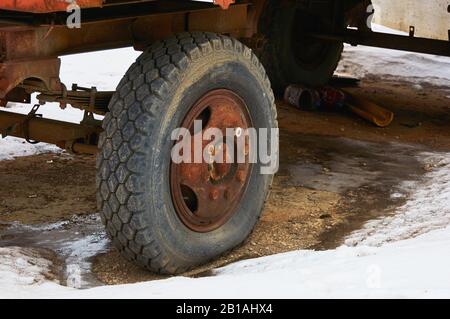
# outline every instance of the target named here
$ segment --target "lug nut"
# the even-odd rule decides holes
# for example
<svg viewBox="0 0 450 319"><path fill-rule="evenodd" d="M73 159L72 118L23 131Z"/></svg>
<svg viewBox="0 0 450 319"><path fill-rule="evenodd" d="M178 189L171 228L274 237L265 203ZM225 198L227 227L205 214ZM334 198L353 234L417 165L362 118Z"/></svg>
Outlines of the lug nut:
<svg viewBox="0 0 450 319"><path fill-rule="evenodd" d="M210 194L210 199L215 200L217 200L219 196L219 191L215 189L211 191Z"/></svg>

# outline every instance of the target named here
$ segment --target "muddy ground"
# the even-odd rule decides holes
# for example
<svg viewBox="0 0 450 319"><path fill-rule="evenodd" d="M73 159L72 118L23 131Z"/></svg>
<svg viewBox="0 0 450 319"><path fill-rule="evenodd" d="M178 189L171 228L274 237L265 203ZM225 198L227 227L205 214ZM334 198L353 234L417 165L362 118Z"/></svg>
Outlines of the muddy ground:
<svg viewBox="0 0 450 319"><path fill-rule="evenodd" d="M402 181L418 180L429 168L414 157L424 151L450 151L450 109L449 88L421 87L397 81L393 82L369 76L360 83L360 87L350 89L355 95L368 98L395 112L396 118L391 126L383 129L375 127L350 113L342 112L307 112L298 110L279 101L278 105L281 134L281 167L276 177L260 223L246 244L216 261L185 275L196 276L206 276L211 269L239 260L301 249L326 249L338 246L349 232L358 228L369 219L390 213L404 201L403 197L391 198L391 194ZM92 215L95 211L95 159L91 157L76 157L63 153L38 155L0 162L0 245L40 246L55 251L63 261L73 255L58 247L58 243L64 243L63 235L70 231L70 239L96 233L102 241L100 221ZM160 277L140 269L122 259L114 249L107 245L106 251L100 250L86 256L93 262L90 283L120 284L155 279ZM49 230L45 232L23 226L54 223L66 221L57 231L57 236Z"/></svg>

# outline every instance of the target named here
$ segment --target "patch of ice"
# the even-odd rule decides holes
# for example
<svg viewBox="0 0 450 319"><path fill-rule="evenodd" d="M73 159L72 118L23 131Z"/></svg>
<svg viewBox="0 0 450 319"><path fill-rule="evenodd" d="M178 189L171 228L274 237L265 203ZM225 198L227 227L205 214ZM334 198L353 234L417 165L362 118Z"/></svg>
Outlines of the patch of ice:
<svg viewBox="0 0 450 319"><path fill-rule="evenodd" d="M68 256L66 259L66 270L67 286L75 288L81 288L91 284L85 280L85 276L91 272L91 258L106 250L109 241L108 240L103 232L87 236L71 242L65 243L61 249L61 253Z"/></svg>
<svg viewBox="0 0 450 319"><path fill-rule="evenodd" d="M54 223L50 224L32 225L28 225L22 224L15 222L11 224L10 228L15 229L22 229L30 231L34 231L45 232L62 229L62 228L70 223L70 221L61 221Z"/></svg>
<svg viewBox="0 0 450 319"><path fill-rule="evenodd" d="M398 209L395 215L371 221L365 225L363 229L355 232L346 239L345 244L349 246L363 245L364 246L381 246L386 243L412 238L431 231L444 228L450 225L450 154L446 153L440 154L435 154L423 153L422 156L425 166L432 170L426 174L422 180L411 185L410 183L405 183L404 194L410 193L409 198L405 205Z"/></svg>
<svg viewBox="0 0 450 319"><path fill-rule="evenodd" d="M31 245L35 247L40 247L55 251L64 262L64 273L66 280L68 286L76 288L84 288L99 284L96 279L91 270L91 258L105 251L108 245L108 241L102 224L98 214L86 216L73 216L68 220L50 224L28 225L17 223L8 224L4 233L7 239L3 240L0 239L0 243L9 246Z"/></svg>
<svg viewBox="0 0 450 319"><path fill-rule="evenodd" d="M69 287L80 289L83 285L82 274L82 269L80 265L78 264L68 264L66 267L66 285Z"/></svg>

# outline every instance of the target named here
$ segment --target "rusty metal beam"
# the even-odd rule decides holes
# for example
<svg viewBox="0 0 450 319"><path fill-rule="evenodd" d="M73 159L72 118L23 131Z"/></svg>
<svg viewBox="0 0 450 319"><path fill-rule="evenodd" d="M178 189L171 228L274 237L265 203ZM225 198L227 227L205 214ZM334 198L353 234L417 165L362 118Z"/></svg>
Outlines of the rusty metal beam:
<svg viewBox="0 0 450 319"><path fill-rule="evenodd" d="M216 8L195 11L153 15L137 18L131 18L89 23L84 24L81 29L69 29L64 26L46 27L14 27L0 29L0 60L5 61L0 66L0 98L4 98L10 91L27 78L39 78L50 89L59 90L59 60L54 57L67 54L130 46L143 47L154 41L166 38L176 33L186 31L213 31L221 33L228 33L239 36L244 34L247 17L247 6L233 6L227 11Z"/></svg>
<svg viewBox="0 0 450 319"><path fill-rule="evenodd" d="M77 154L85 154L96 155L98 152L98 146L96 145L90 145L82 143L74 143L70 145L72 146L67 147L66 145L66 149L71 152Z"/></svg>
<svg viewBox="0 0 450 319"><path fill-rule="evenodd" d="M12 136L58 145L59 147L69 149L70 151L91 154L95 153L96 145L89 144L88 141L96 140L102 129L99 127L87 126L79 124L64 122L36 117L28 118L26 115L3 111L0 111L0 134Z"/></svg>
<svg viewBox="0 0 450 319"><path fill-rule="evenodd" d="M174 34L186 31L206 31L229 34L238 38L246 34L248 4L237 4L226 10L216 7L205 8L200 10L150 14L145 16L96 21L83 24L81 29L70 29L65 26L43 26L39 27L23 26L0 27L0 99L5 99L6 95L21 82L29 78L39 78L49 89L56 90L60 89L59 76L59 61L57 57L63 55L131 46L142 48L155 41L167 38Z"/></svg>
<svg viewBox="0 0 450 319"><path fill-rule="evenodd" d="M137 42L148 42L163 39L176 33L186 31L207 31L221 33L227 33L237 37L244 35L247 22L247 11L248 3L231 6L227 11L214 7L191 11L187 10L178 12L149 14L145 16L131 17L83 23L81 29L69 29L65 25L33 27L29 26L17 26L0 28L0 61L24 59L28 60L40 58L54 57L69 54L130 46ZM216 20L223 23L212 23L212 17Z"/></svg>
<svg viewBox="0 0 450 319"><path fill-rule="evenodd" d="M438 40L390 34L367 31L361 31L350 29L348 29L341 32L333 34L319 33L312 33L307 35L317 38L330 41L336 41L348 43L355 46L360 45L412 52L437 55L442 56L450 56L450 41Z"/></svg>
<svg viewBox="0 0 450 319"><path fill-rule="evenodd" d="M65 26L20 27L0 28L0 51L3 51L3 60L14 60L25 59L30 60L34 58L55 57L63 55L91 51L111 49L129 46L142 42L150 42L166 38L178 32L207 30L211 32L226 33L239 37L244 34L247 22L247 5L236 5L225 11L218 8L213 8L191 11L185 11L162 14L160 13L143 16L84 23L80 29L70 29ZM225 21L228 23L212 23L212 17L218 21Z"/></svg>

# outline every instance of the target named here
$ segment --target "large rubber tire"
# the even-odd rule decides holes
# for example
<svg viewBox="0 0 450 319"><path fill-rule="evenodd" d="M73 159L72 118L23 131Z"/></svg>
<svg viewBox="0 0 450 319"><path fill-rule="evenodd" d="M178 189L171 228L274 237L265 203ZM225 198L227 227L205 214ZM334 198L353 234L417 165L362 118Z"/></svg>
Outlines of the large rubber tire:
<svg viewBox="0 0 450 319"><path fill-rule="evenodd" d="M210 33L185 33L164 41L155 43L139 57L129 69L119 85L109 105L110 111L105 117L103 125L104 130L99 143L100 151L97 162L97 200L102 220L114 245L126 259L155 272L169 274L180 273L207 262L239 245L249 236L260 216L273 176L259 174L260 163L254 165L247 188L239 204L236 212L226 224L215 230L205 233L192 231L181 222L175 211L171 196L169 174L171 161L170 154L173 143L170 138L172 130L178 128L189 108L204 94L214 89L229 89L245 100L254 128L270 128L277 127L274 99L269 80L262 65L252 51L235 39Z"/></svg>
<svg viewBox="0 0 450 319"><path fill-rule="evenodd" d="M286 5L275 1L269 1L260 23L260 34L250 41L250 46L255 52L265 67L275 92L281 94L286 87L291 84L303 84L313 86L320 86L326 84L331 78L340 60L344 44L336 42L328 42L299 36L301 32L327 30L329 22L325 19L313 15L305 11L301 6L293 4Z"/></svg>

